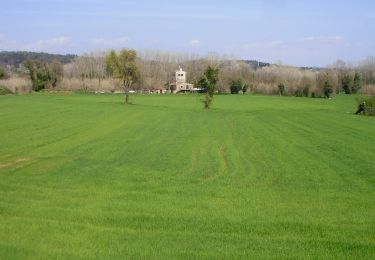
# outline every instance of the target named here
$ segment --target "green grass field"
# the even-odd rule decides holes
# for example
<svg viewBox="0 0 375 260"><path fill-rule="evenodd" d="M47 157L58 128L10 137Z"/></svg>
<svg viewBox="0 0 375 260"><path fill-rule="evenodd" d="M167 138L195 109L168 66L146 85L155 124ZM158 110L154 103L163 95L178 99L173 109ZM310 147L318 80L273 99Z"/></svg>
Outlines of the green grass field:
<svg viewBox="0 0 375 260"><path fill-rule="evenodd" d="M150 258L169 259L173 258L252 259L306 258L331 259L374 259L375 252L375 118L353 115L356 105L354 96L338 96L335 100L243 95L215 96L213 110L203 111L198 95L133 96L134 105L122 105L122 95L77 95L65 96L42 94L32 94L21 96L0 96L0 259L41 258L45 259L106 258L129 259Z"/></svg>

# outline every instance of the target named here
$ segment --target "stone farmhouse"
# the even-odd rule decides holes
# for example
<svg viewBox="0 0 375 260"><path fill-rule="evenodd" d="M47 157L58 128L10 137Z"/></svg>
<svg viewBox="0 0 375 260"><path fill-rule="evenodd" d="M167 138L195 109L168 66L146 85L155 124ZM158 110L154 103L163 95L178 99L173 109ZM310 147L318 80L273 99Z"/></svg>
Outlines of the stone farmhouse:
<svg viewBox="0 0 375 260"><path fill-rule="evenodd" d="M186 72L181 69L183 68L179 67L179 70L175 71L175 75L173 79L169 84L169 90L174 93L181 93L188 92L192 92L195 90L193 84L189 83L186 82Z"/></svg>

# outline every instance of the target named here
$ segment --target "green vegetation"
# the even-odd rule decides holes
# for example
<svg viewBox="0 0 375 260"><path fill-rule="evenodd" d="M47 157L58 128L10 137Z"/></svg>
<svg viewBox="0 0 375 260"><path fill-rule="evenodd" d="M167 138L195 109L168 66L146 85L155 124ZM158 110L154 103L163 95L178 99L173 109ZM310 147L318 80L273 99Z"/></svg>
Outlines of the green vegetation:
<svg viewBox="0 0 375 260"><path fill-rule="evenodd" d="M25 67L28 71L29 76L32 83L32 88L34 91L38 91L49 88L56 88L57 84L61 79L63 75L63 68L60 62L55 61L50 63L38 61L27 60L23 63Z"/></svg>
<svg viewBox="0 0 375 260"><path fill-rule="evenodd" d="M279 83L281 84L278 84L278 88L279 94L280 96L284 96L285 94L285 85L283 83Z"/></svg>
<svg viewBox="0 0 375 260"><path fill-rule="evenodd" d="M353 80L350 74L346 74L342 77L341 81L342 87L345 93L346 94L350 94L352 93L353 85Z"/></svg>
<svg viewBox="0 0 375 260"><path fill-rule="evenodd" d="M140 76L139 68L136 63L137 55L136 50L130 50L122 49L118 55L116 53L113 49L106 57L106 66L108 74L113 77L121 80L124 92L125 92L125 103L129 103L129 92L134 83L139 80Z"/></svg>
<svg viewBox="0 0 375 260"><path fill-rule="evenodd" d="M104 259L108 258L127 259L155 258L162 259L190 258L231 259L302 259L372 259L375 251L375 152L375 118L354 116L355 99L349 95L339 95L333 100L269 96L237 95L216 96L211 110L202 111L200 97L193 95L146 95L134 96L134 105L125 108L121 105L122 95L49 95L42 92L28 95L0 96L0 259Z"/></svg>
<svg viewBox="0 0 375 260"><path fill-rule="evenodd" d="M370 96L368 97L362 97L357 99L358 108L356 114L360 114L367 115L375 116L375 96Z"/></svg>
<svg viewBox="0 0 375 260"><path fill-rule="evenodd" d="M200 78L198 82L198 86L204 89L206 93L205 97L202 101L205 109L209 109L212 105L213 100L215 91L216 91L216 85L218 81L219 77L219 69L211 66L208 66L205 71L201 78Z"/></svg>
<svg viewBox="0 0 375 260"><path fill-rule="evenodd" d="M309 97L310 90L312 87L311 88L311 84L310 82L306 82L304 85L304 86L301 90L300 88L295 91L294 95L297 97Z"/></svg>
<svg viewBox="0 0 375 260"><path fill-rule="evenodd" d="M1 65L0 67L0 81L1 79L5 79L9 78L9 76L6 70Z"/></svg>
<svg viewBox="0 0 375 260"><path fill-rule="evenodd" d="M242 91L244 87L242 81L240 80L233 80L230 89L231 94L237 94L241 91Z"/></svg>
<svg viewBox="0 0 375 260"><path fill-rule="evenodd" d="M334 91L333 86L329 81L325 81L324 84L323 89L324 95L326 98L330 98L332 95Z"/></svg>
<svg viewBox="0 0 375 260"><path fill-rule="evenodd" d="M28 60L36 60L46 62L58 61L65 64L70 62L75 58L78 56L69 54L65 55L57 54L52 54L40 52L15 51L0 51L0 64L4 64L12 66L17 67L25 61Z"/></svg>
<svg viewBox="0 0 375 260"><path fill-rule="evenodd" d="M360 74L357 72L355 72L355 75L353 81L352 89L352 93L356 93L361 89L362 85L362 80Z"/></svg>
<svg viewBox="0 0 375 260"><path fill-rule="evenodd" d="M243 94L247 94L246 93L249 87L247 84L243 84L242 86L242 90Z"/></svg>
<svg viewBox="0 0 375 260"><path fill-rule="evenodd" d="M13 92L7 88L3 86L0 86L0 95L4 95L13 94Z"/></svg>
<svg viewBox="0 0 375 260"><path fill-rule="evenodd" d="M350 74L346 73L346 74L344 73L341 78L341 84L343 91L344 89L345 94L350 94L354 93L354 94L358 92L362 86L362 80L360 74L357 72L355 72L353 78Z"/></svg>

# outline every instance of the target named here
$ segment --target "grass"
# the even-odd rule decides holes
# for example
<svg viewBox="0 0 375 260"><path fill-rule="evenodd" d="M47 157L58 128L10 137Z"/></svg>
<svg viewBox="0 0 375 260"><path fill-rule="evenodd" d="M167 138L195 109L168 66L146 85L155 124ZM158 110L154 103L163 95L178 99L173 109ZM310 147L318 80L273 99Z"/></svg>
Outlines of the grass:
<svg viewBox="0 0 375 260"><path fill-rule="evenodd" d="M198 95L133 96L134 105L122 105L123 95L67 95L32 94L28 95L0 97L0 259L42 258L46 259L133 258L209 258L213 259L230 258L273 259L286 258L373 259L375 252L375 118L353 115L356 105L354 96L339 96L334 100L243 95L215 96L213 110L203 111Z"/></svg>

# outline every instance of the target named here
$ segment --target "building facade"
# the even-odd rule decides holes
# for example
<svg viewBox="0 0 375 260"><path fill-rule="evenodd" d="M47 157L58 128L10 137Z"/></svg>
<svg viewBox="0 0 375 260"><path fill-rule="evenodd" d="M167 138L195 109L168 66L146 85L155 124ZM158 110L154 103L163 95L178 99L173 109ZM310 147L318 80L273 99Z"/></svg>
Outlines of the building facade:
<svg viewBox="0 0 375 260"><path fill-rule="evenodd" d="M194 88L194 85L186 82L186 72L181 69L183 68L179 67L179 70L175 71L175 74L173 79L169 85L170 92L177 93L192 92Z"/></svg>

